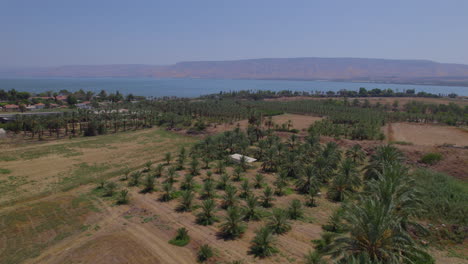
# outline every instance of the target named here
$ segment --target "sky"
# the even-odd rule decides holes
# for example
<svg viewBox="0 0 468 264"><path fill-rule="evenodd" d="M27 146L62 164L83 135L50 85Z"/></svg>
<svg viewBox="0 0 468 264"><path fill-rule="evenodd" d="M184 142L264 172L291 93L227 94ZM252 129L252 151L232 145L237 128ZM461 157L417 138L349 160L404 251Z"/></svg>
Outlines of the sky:
<svg viewBox="0 0 468 264"><path fill-rule="evenodd" d="M255 58L312 57L347 57L401 59L426 59L441 62L468 64L468 0L394 0L390 1L370 0L229 0L164 0L0 0L0 67L119 64L146 64L165 65L182 61L203 60L229 60Z"/></svg>

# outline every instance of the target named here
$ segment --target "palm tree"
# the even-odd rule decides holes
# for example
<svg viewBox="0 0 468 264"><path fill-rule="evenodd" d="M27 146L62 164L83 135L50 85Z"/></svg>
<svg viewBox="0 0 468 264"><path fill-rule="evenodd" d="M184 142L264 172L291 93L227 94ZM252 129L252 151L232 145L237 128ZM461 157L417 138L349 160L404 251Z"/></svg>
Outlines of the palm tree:
<svg viewBox="0 0 468 264"><path fill-rule="evenodd" d="M305 255L305 258L304 263L307 264L327 264L327 262L326 261L322 259L322 255L317 251L309 251L308 254Z"/></svg>
<svg viewBox="0 0 468 264"><path fill-rule="evenodd" d="M154 175L157 179L158 178L162 176L163 168L163 164L158 164L155 169L154 171Z"/></svg>
<svg viewBox="0 0 468 264"><path fill-rule="evenodd" d="M252 241L251 240L250 253L252 254L256 257L258 257L262 258L271 256L278 252L277 248L274 245L276 241L274 237L274 235L271 229L266 227L262 228L256 232L256 235Z"/></svg>
<svg viewBox="0 0 468 264"><path fill-rule="evenodd" d="M230 179L229 175L224 173L224 174L221 175L217 184L217 189L221 190L225 190L226 188L229 184Z"/></svg>
<svg viewBox="0 0 468 264"><path fill-rule="evenodd" d="M306 205L309 207L316 207L317 205L315 199L316 194L317 196L317 191L313 189L310 189L308 195L307 193L307 198Z"/></svg>
<svg viewBox="0 0 468 264"><path fill-rule="evenodd" d="M254 188L256 189L260 189L264 186L261 185L263 185L265 181L265 177L261 174L259 174L259 173L255 175L254 182Z"/></svg>
<svg viewBox="0 0 468 264"><path fill-rule="evenodd" d="M286 172L282 170L278 175L277 173L277 177L274 183L275 187L275 194L278 196L283 196L285 193L285 189L287 186L288 185L287 178L288 177Z"/></svg>
<svg viewBox="0 0 468 264"><path fill-rule="evenodd" d="M210 199L203 201L203 202L201 206L202 211L201 212L197 214L197 223L204 226L208 225L212 225L213 223L218 221L217 217L215 215L216 209L216 205L214 201L215 200Z"/></svg>
<svg viewBox="0 0 468 264"><path fill-rule="evenodd" d="M243 216L241 211L239 207L235 206L234 206L227 208L227 214L225 218L224 217L224 222L220 225L221 233L225 238L230 239L234 239L239 237L244 233L246 229L246 225L243 222Z"/></svg>
<svg viewBox="0 0 468 264"><path fill-rule="evenodd" d="M127 204L128 202L128 190L125 189L120 191L117 199L117 204Z"/></svg>
<svg viewBox="0 0 468 264"><path fill-rule="evenodd" d="M199 162L196 157L193 157L190 164L190 169L189 169L191 174L194 176L198 175L200 174L199 169Z"/></svg>
<svg viewBox="0 0 468 264"><path fill-rule="evenodd" d="M205 181L202 188L202 198L205 199L212 199L214 198L216 194L215 187L213 181Z"/></svg>
<svg viewBox="0 0 468 264"><path fill-rule="evenodd" d="M166 163L166 165L169 165L172 159L172 156L170 152L167 152L165 155L164 159Z"/></svg>
<svg viewBox="0 0 468 264"><path fill-rule="evenodd" d="M262 197L262 206L266 208L268 208L272 206L272 202L276 199L273 196L274 193L273 192L272 188L269 186L268 186L264 189Z"/></svg>
<svg viewBox="0 0 468 264"><path fill-rule="evenodd" d="M217 174L221 174L225 173L225 164L223 160L218 160L216 164L216 172Z"/></svg>
<svg viewBox="0 0 468 264"><path fill-rule="evenodd" d="M128 182L128 186L137 186L139 184L139 180L141 175L141 173L142 172L139 171L135 172L130 175L131 177L130 176L130 181Z"/></svg>
<svg viewBox="0 0 468 264"><path fill-rule="evenodd" d="M177 209L180 211L185 212L191 211L192 209L193 204L193 200L195 196L193 192L191 190L187 190L182 192L181 197L180 203Z"/></svg>
<svg viewBox="0 0 468 264"><path fill-rule="evenodd" d="M241 180L242 173L243 171L241 167L240 166L236 166L234 169L233 175L234 177L233 176L233 181L237 181L236 182Z"/></svg>
<svg viewBox="0 0 468 264"><path fill-rule="evenodd" d="M318 190L320 186L318 176L316 171L314 167L310 165L309 165L304 168L303 172L299 178L296 182L296 188L299 192L303 194L307 194L311 192L311 191L317 193Z"/></svg>
<svg viewBox="0 0 468 264"><path fill-rule="evenodd" d="M250 195L251 191L251 189L248 179L244 179L241 185L241 189L242 191L240 195L238 196L241 198L246 198Z"/></svg>
<svg viewBox="0 0 468 264"><path fill-rule="evenodd" d="M365 180L375 179L379 178L377 174L382 172L384 166L391 164L400 163L402 162L404 157L400 150L391 145L381 146L377 147L375 154L371 156L369 165L365 167L366 171L364 177Z"/></svg>
<svg viewBox="0 0 468 264"><path fill-rule="evenodd" d="M358 204L350 204L346 207L344 216L343 217L349 230L349 234L344 234L335 238L332 242L328 253L332 258L337 259L338 263L347 263L351 259L364 256L369 259L374 263L382 262L387 263L434 263L433 259L424 251L417 244L405 230L401 228L401 217L393 213L392 208L386 204L372 198L365 198Z"/></svg>
<svg viewBox="0 0 468 264"><path fill-rule="evenodd" d="M174 198L173 195L173 186L171 182L167 182L163 184L163 191L164 191L162 196L161 196L160 200L166 202L172 200Z"/></svg>
<svg viewBox="0 0 468 264"><path fill-rule="evenodd" d="M346 157L351 159L352 160L357 164L361 164L364 160L366 158L366 154L362 149L362 147L358 144L356 144L346 151Z"/></svg>
<svg viewBox="0 0 468 264"><path fill-rule="evenodd" d="M246 205L244 208L244 220L249 221L255 221L260 220L262 216L259 210L258 209L259 203L257 197L254 196L256 195L250 194L246 199Z"/></svg>
<svg viewBox="0 0 468 264"><path fill-rule="evenodd" d="M353 192L357 190L361 183L360 177L355 165L354 161L347 157L341 164L339 168L338 172L331 185L329 189L327 194L330 199L337 202L340 202L344 200L346 194Z"/></svg>
<svg viewBox="0 0 468 264"><path fill-rule="evenodd" d="M292 220L296 220L301 218L303 215L304 214L301 202L297 199L293 199L295 200L292 200L289 206L288 211L289 218Z"/></svg>
<svg viewBox="0 0 468 264"><path fill-rule="evenodd" d="M182 182L180 186L180 189L183 190L193 190L195 186L194 176L191 174L186 174L183 181Z"/></svg>
<svg viewBox="0 0 468 264"><path fill-rule="evenodd" d="M176 170L176 168L174 167L170 167L169 166L167 175L165 181L166 182L168 182L172 184L176 182L175 178L178 176Z"/></svg>
<svg viewBox="0 0 468 264"><path fill-rule="evenodd" d="M144 184L144 189L141 191L144 193L152 192L154 190L155 184L155 179L154 175L149 174L145 177Z"/></svg>
<svg viewBox="0 0 468 264"><path fill-rule="evenodd" d="M222 208L227 209L227 208L236 206L239 201L237 195L237 188L232 185L228 185L225 190L225 194L223 197L223 199Z"/></svg>
<svg viewBox="0 0 468 264"><path fill-rule="evenodd" d="M288 219L288 215L287 211L284 210L279 208L274 208L272 214L269 219L267 223L268 228L269 228L276 234L283 234L287 232L291 229L291 226Z"/></svg>
<svg viewBox="0 0 468 264"><path fill-rule="evenodd" d="M211 258L214 254L213 250L209 245L205 244L201 246L197 254L197 258L199 262L204 262Z"/></svg>

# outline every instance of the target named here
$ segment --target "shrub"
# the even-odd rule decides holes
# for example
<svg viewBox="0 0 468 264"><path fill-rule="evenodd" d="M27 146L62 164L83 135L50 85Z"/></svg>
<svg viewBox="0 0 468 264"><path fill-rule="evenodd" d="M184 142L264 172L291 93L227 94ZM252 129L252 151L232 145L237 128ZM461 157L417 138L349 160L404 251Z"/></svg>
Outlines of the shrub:
<svg viewBox="0 0 468 264"><path fill-rule="evenodd" d="M177 229L177 233L175 238L169 241L170 244L182 247L186 245L190 242L190 238L188 234L188 231L185 227Z"/></svg>
<svg viewBox="0 0 468 264"><path fill-rule="evenodd" d="M438 153L428 153L422 156L420 161L425 164L432 165L436 164L437 163L441 160L442 160L442 154Z"/></svg>

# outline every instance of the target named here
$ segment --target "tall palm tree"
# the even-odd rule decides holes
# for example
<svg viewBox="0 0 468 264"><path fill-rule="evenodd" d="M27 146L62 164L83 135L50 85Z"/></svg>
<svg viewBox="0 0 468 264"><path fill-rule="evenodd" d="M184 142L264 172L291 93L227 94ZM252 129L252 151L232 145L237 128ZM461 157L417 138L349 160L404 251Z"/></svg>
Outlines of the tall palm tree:
<svg viewBox="0 0 468 264"><path fill-rule="evenodd" d="M384 166L391 164L400 163L403 161L404 157L401 151L395 147L391 145L383 145L385 146L380 146L376 148L375 154L371 156L369 165L365 167L366 171L364 177L365 180L375 179L379 178L377 174L382 172Z"/></svg>
<svg viewBox="0 0 468 264"><path fill-rule="evenodd" d="M340 202L344 200L346 194L353 192L357 190L361 183L360 176L357 169L354 161L350 158L346 158L340 165L339 169L337 174L333 180L327 194L330 199L334 201Z"/></svg>
<svg viewBox="0 0 468 264"><path fill-rule="evenodd" d="M346 151L346 157L351 159L352 160L357 164L361 164L364 160L366 158L366 154L362 149L361 145L357 144L356 144Z"/></svg>
<svg viewBox="0 0 468 264"><path fill-rule="evenodd" d="M375 263L381 262L388 263L434 263L431 257L424 251L417 244L405 230L401 228L401 217L393 213L389 206L375 199L370 198L362 200L359 204L348 204L343 217L347 225L350 234L344 234L335 238L330 245L329 254L340 263L349 263L348 261L353 258L365 256Z"/></svg>
<svg viewBox="0 0 468 264"><path fill-rule="evenodd" d="M303 170L301 174L301 175L296 182L296 188L299 192L303 194L307 194L312 191L316 194L318 191L320 186L319 181L319 179L316 171L314 167L310 165L307 165Z"/></svg>

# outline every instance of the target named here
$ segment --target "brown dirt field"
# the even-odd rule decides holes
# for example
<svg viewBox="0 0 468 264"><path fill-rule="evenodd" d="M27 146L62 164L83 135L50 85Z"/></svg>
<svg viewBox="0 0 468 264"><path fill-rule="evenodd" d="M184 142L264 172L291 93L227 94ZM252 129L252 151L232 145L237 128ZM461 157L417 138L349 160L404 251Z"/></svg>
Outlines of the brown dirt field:
<svg viewBox="0 0 468 264"><path fill-rule="evenodd" d="M290 119L292 123L292 128L300 130L308 129L310 125L317 121L322 119L321 117L317 117L308 115L287 114L272 116L272 119L275 124L280 125L288 122ZM231 124L222 124L215 126L217 127L212 127L208 128L208 133L213 134L231 130L239 126L242 129L246 129L248 126L248 120L242 120ZM266 122L266 117L265 120Z"/></svg>
<svg viewBox="0 0 468 264"><path fill-rule="evenodd" d="M450 144L461 147L468 146L468 131L454 127L439 125L434 125L410 123L393 123L388 125L385 129L387 138L391 141L402 141L411 143L415 145L433 146L446 144Z"/></svg>
<svg viewBox="0 0 468 264"><path fill-rule="evenodd" d="M444 104L454 103L459 105L464 106L468 105L468 97L461 97L453 99L449 98L431 98L409 97L355 97L362 102L367 99L373 104L379 102L384 105L387 104L393 104L394 101L398 101L400 106L402 106L412 101L416 101L425 103ZM298 96L294 97L285 97L277 98L265 99L265 101L287 101L310 100L325 100L330 98L307 97ZM341 97L331 98L334 99L344 99ZM350 100L354 100L356 98L347 98Z"/></svg>

